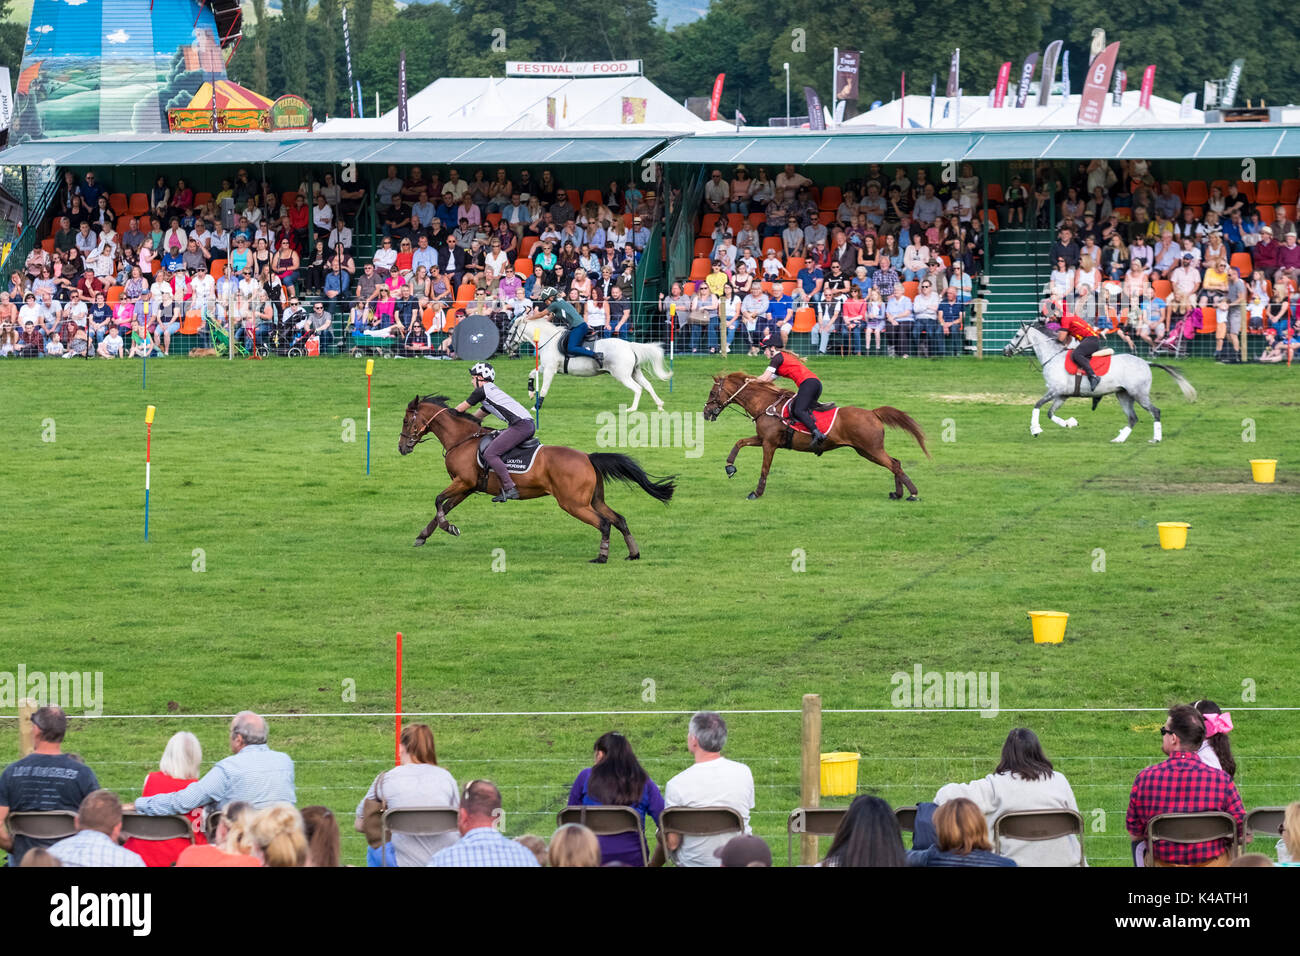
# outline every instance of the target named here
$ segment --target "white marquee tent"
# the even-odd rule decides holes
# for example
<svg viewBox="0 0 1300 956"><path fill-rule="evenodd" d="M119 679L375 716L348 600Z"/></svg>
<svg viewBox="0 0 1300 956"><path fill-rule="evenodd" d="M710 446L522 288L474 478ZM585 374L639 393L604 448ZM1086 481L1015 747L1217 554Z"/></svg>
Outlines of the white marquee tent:
<svg viewBox="0 0 1300 956"><path fill-rule="evenodd" d="M961 120L958 126L956 116L957 100L940 96L935 99L933 129L983 129L1043 127L1066 128L1076 125L1081 95L1075 94L1065 100L1053 95L1053 102L1047 106L1028 105L1022 108L1011 106L995 109L989 106L987 96L964 95L961 99ZM1186 126L1204 123L1204 113L1193 109L1189 117L1180 117L1181 103L1152 95L1150 109L1139 108L1140 91L1130 90L1123 93L1121 105L1113 105L1111 94L1107 92L1100 125L1104 127L1146 127L1164 125ZM930 128L930 99L928 95L908 95L901 101L896 99L844 122L840 128L857 129L876 127L900 128L900 113L903 128ZM1014 102L1014 90L1007 97ZM948 116L944 116L945 106L949 106Z"/></svg>
<svg viewBox="0 0 1300 956"><path fill-rule="evenodd" d="M501 78L441 78L408 98L408 127L411 132L465 134L548 131L548 99L555 99L555 131L564 132L688 133L729 131L735 128L731 123L703 121L642 76L605 76L574 78L505 77ZM336 118L317 128L322 133L396 133L398 112L396 107L377 118ZM638 108L644 99L644 113Z"/></svg>

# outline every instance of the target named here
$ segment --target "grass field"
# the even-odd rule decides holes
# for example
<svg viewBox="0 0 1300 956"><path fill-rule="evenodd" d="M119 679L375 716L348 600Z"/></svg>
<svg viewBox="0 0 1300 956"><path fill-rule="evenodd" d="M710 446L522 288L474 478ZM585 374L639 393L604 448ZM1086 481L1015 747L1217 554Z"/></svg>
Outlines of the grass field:
<svg viewBox="0 0 1300 956"><path fill-rule="evenodd" d="M392 758L392 718L364 716L393 710L393 632L405 633L405 710L472 715L432 717L440 759L460 781L487 775L503 786L508 831L547 834L597 735L622 729L659 784L686 765L685 717L659 711L782 710L731 716L728 755L751 763L759 789L755 826L785 860L784 817L798 802L800 695L820 692L825 709L823 749L861 752L859 787L900 805L931 798L938 785L991 773L1007 730L1029 725L1072 784L1086 819L1088 857L1098 865L1128 860L1123 815L1133 774L1159 757L1161 713L1121 710L1212 697L1237 714L1233 739L1245 805L1277 805L1300 797L1300 712L1242 710L1300 706L1295 607L1299 433L1295 371L1186 363L1201 401L1188 405L1159 371L1155 399L1165 409L1165 443L1152 447L1147 417L1123 447L1108 443L1123 422L1116 403L1066 405L1081 427L1030 438L1028 410L1042 383L1029 361L813 361L833 401L904 409L927 430L933 462L899 431L886 439L921 490L920 503L888 501L889 474L844 450L823 458L779 452L764 499L750 502L759 453L743 450L736 479L725 478L722 461L748 423L734 410L704 427L701 457L679 448L622 448L654 474L679 474L677 498L666 508L634 488L612 485L607 499L628 518L645 557L629 564L616 534L608 566L591 566L599 535L544 500L498 506L477 495L452 514L463 533L410 548L447 479L435 442L402 459L396 448L405 403L418 392L468 393L464 363L377 362L372 475L365 476L365 385L362 363L345 360L228 362L150 361L145 393L135 363L0 362L5 507L0 669L103 671L106 714L176 717L73 720L68 742L125 799L134 796L172 731L190 728L203 740L206 766L226 753L225 719L236 710L350 716L271 718L272 744L297 759L299 804L325 803L345 822L345 853L356 862L365 845L349 823L366 785ZM894 673L922 670L998 673L998 715L893 709ZM543 440L596 451L597 414L627 400L627 392L605 380L558 380L542 415ZM669 409L699 411L716 369L761 366L762 360L679 360ZM1025 612L1042 607L1072 613L1064 645L1033 645ZM144 405L155 404L150 541L142 541ZM1187 551L1159 550L1155 522L1191 522ZM1247 459L1279 458L1278 484L1253 485ZM525 363L499 363L499 382L522 395ZM5 754L14 752L13 720L2 721ZM618 715L481 716L536 711ZM342 441L347 418L357 422L357 441ZM1255 443L1243 443L1243 419L1253 419Z"/></svg>

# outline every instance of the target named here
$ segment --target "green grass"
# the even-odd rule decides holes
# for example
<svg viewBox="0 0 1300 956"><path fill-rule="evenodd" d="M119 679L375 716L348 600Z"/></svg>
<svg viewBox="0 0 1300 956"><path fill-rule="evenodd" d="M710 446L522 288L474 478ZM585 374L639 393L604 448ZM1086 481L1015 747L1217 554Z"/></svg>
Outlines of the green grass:
<svg viewBox="0 0 1300 956"><path fill-rule="evenodd" d="M653 711L798 710L803 693L821 693L824 708L891 711L824 715L823 749L862 752L858 787L901 805L931 798L938 785L991 773L1007 729L1030 725L1072 784L1090 828L1086 847L1095 864L1127 861L1123 814L1134 773L1159 757L1159 712L1022 713L1019 709L1160 707L1209 695L1238 713L1233 738L1246 805L1275 805L1297 798L1297 714L1240 709L1300 705L1293 599L1300 430L1296 428L1294 371L1185 364L1201 401L1186 405L1168 377L1155 373L1167 440L1151 447L1146 416L1126 446L1109 444L1123 420L1116 404L1066 406L1082 426L1029 437L1029 406L1042 384L1030 362L814 361L833 401L904 409L924 425L935 459L927 462L904 432L886 436L921 491L919 503L889 501L890 475L844 450L822 458L778 452L765 498L745 500L758 475L758 451L746 449L730 482L721 464L748 424L736 411L705 427L702 458L669 448L626 449L652 473L680 475L678 497L666 508L633 488L612 484L607 498L629 520L645 557L629 564L616 534L609 566L591 566L599 536L545 500L497 506L476 495L452 514L464 534L410 548L447 479L435 442L402 459L396 447L404 406L416 392L468 393L464 363L377 362L372 475L364 475L365 384L362 363L345 360L150 361L146 393L134 362L0 362L5 510L0 669L104 671L106 714L348 713L355 717L273 718L272 743L297 759L299 804L325 803L347 822L370 779L392 759L392 718L363 716L393 710L393 633L405 633L404 709L431 712L628 711L622 716L432 717L440 758L460 781L486 775L503 785L509 832L551 833L554 813L600 732L623 729L659 784L686 765L685 718ZM209 764L226 753L223 719L74 720L68 741L112 788L133 797L172 731L198 732ZM755 826L785 859L784 817L799 801L799 715L734 715L727 753L752 764L759 788ZM999 673L998 716L891 709L891 674L934 669ZM559 379L541 419L544 441L596 450L597 413L627 400L617 383ZM700 410L720 360L679 361L669 409ZM1033 645L1025 610L1052 607L1072 613L1063 646ZM142 541L144 405L156 404L150 542ZM1157 547L1157 520L1190 521L1188 550L1164 552ZM1252 484L1247 458L1279 458L1277 485ZM525 364L498 364L504 387L521 394ZM356 861L364 844L347 832L344 851ZM340 440L347 417L359 427L355 444ZM1242 443L1244 418L1254 419L1257 442ZM806 572L792 572L794 548L805 550ZM53 418L56 441L42 442L44 420ZM1105 573L1094 573L1095 548L1105 549ZM725 362L758 371L761 358Z"/></svg>

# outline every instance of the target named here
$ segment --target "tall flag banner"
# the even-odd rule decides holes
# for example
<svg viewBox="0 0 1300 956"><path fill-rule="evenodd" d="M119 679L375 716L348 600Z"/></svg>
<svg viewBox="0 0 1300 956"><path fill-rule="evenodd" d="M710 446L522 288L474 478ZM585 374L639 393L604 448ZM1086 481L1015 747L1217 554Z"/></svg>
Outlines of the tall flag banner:
<svg viewBox="0 0 1300 956"><path fill-rule="evenodd" d="M1090 54L1090 61L1096 59L1104 50L1106 46L1106 34L1104 29L1098 28L1092 31Z"/></svg>
<svg viewBox="0 0 1300 956"><path fill-rule="evenodd" d="M1218 90L1216 84L1212 81L1205 81L1203 91L1202 109L1206 110L1210 110L1218 105Z"/></svg>
<svg viewBox="0 0 1300 956"><path fill-rule="evenodd" d="M809 130L826 130L826 123L822 105L815 89L810 86L805 86L804 91L809 117Z"/></svg>
<svg viewBox="0 0 1300 956"><path fill-rule="evenodd" d="M905 88L905 71L900 72L900 128L903 128L905 124L904 121L906 111Z"/></svg>
<svg viewBox="0 0 1300 956"><path fill-rule="evenodd" d="M950 63L950 70L948 76L946 92L946 97L953 97L957 96L959 85L960 53L960 48L955 48Z"/></svg>
<svg viewBox="0 0 1300 956"><path fill-rule="evenodd" d="M1194 91L1187 94L1183 97L1180 106L1179 119L1189 119L1193 118L1195 108L1196 96L1197 95Z"/></svg>
<svg viewBox="0 0 1300 956"><path fill-rule="evenodd" d="M725 73L717 74L710 98L710 112L709 119L715 122L718 118L719 105L725 79Z"/></svg>
<svg viewBox="0 0 1300 956"><path fill-rule="evenodd" d="M350 49L350 37L345 4L341 4L342 26L342 34L344 44L349 96L350 116L355 117L357 104L354 94L354 85L352 63ZM358 80L356 86L358 95L360 90Z"/></svg>
<svg viewBox="0 0 1300 956"><path fill-rule="evenodd" d="M850 100L856 102L859 96L859 82L861 51L839 50L835 68L835 99L841 101Z"/></svg>
<svg viewBox="0 0 1300 956"><path fill-rule="evenodd" d="M1121 67L1115 71L1114 75L1112 104L1117 107L1122 105L1122 97L1127 85L1127 72L1125 68Z"/></svg>
<svg viewBox="0 0 1300 956"><path fill-rule="evenodd" d="M646 123L646 109L647 99L643 97L622 97L622 124L627 125L639 125Z"/></svg>
<svg viewBox="0 0 1300 956"><path fill-rule="evenodd" d="M409 127L407 96L407 83L406 54L404 49L401 50L399 61L398 104L398 130L403 132L408 131Z"/></svg>
<svg viewBox="0 0 1300 956"><path fill-rule="evenodd" d="M846 100L837 100L832 118L833 126L838 127L843 123L846 110Z"/></svg>
<svg viewBox="0 0 1300 956"><path fill-rule="evenodd" d="M994 108L1000 108L1004 107L1009 80L1011 65L1011 61L1005 61L1000 66L997 78L993 99L993 104Z"/></svg>
<svg viewBox="0 0 1300 956"><path fill-rule="evenodd" d="M1044 53L1042 61L1042 71L1040 79L1040 88L1037 101L1038 106L1046 106L1050 104L1051 89L1054 84L1057 64L1063 44L1062 40L1056 40L1049 44Z"/></svg>
<svg viewBox="0 0 1300 956"><path fill-rule="evenodd" d="M1140 100L1140 108L1149 110L1152 96L1156 66L1153 64L1146 67L1144 71L1141 85Z"/></svg>
<svg viewBox="0 0 1300 956"><path fill-rule="evenodd" d="M1018 108L1023 108L1026 104L1033 76L1039 61L1040 54L1035 50L1027 56L1022 66L1022 70L1018 86L1015 105Z"/></svg>
<svg viewBox="0 0 1300 956"><path fill-rule="evenodd" d="M1245 60L1240 58L1233 61L1226 81L1222 98L1218 105L1222 108L1229 108L1234 105Z"/></svg>
<svg viewBox="0 0 1300 956"><path fill-rule="evenodd" d="M557 125L557 99L554 97L547 97L546 103L547 105L547 124L550 129L555 129Z"/></svg>
<svg viewBox="0 0 1300 956"><path fill-rule="evenodd" d="M1062 67L1062 74L1064 90L1063 102L1068 102L1071 94L1071 87L1069 67L1069 50L1063 52Z"/></svg>
<svg viewBox="0 0 1300 956"><path fill-rule="evenodd" d="M937 90L937 73L932 75L932 80L930 93L929 127L933 126L934 113Z"/></svg>
<svg viewBox="0 0 1300 956"><path fill-rule="evenodd" d="M1110 78L1114 70L1120 44L1118 40L1108 46L1090 64L1081 99L1077 122L1082 125L1099 125L1101 119Z"/></svg>
<svg viewBox="0 0 1300 956"><path fill-rule="evenodd" d="M0 72L0 131L7 130L11 124L13 113L13 102L10 71L7 67L1 67Z"/></svg>

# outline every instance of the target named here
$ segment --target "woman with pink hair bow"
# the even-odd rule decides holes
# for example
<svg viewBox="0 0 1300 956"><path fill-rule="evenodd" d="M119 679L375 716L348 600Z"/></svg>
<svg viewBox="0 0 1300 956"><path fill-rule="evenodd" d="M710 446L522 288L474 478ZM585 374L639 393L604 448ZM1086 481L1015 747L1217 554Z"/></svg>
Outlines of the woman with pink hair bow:
<svg viewBox="0 0 1300 956"><path fill-rule="evenodd" d="M1235 777L1236 764L1227 735L1233 728L1231 714L1222 711L1212 700L1198 700L1192 706L1203 715L1206 727L1205 736L1198 752L1199 759L1206 765L1222 770L1231 778Z"/></svg>

